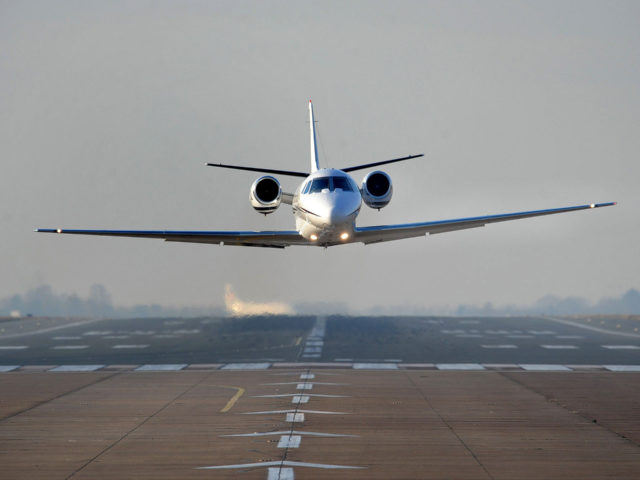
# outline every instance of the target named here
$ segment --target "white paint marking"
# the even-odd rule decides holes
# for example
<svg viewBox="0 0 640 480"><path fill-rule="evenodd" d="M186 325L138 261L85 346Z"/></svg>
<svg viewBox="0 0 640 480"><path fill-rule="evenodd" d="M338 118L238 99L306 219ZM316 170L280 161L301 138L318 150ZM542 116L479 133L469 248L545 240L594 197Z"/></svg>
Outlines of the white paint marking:
<svg viewBox="0 0 640 480"><path fill-rule="evenodd" d="M323 414L332 415L347 415L350 413L342 412L323 411L309 410L289 409L287 410L275 410L269 411L247 412L242 413L244 414L253 415L276 414L286 413L286 414L298 412L303 413Z"/></svg>
<svg viewBox="0 0 640 480"><path fill-rule="evenodd" d="M52 338L54 339L52 340L60 341L67 340L79 340L82 338L79 336L57 336Z"/></svg>
<svg viewBox="0 0 640 480"><path fill-rule="evenodd" d="M246 464L225 465L215 466L196 467L195 469L244 469L262 467L284 466L293 467L305 467L325 469L362 469L367 467L352 466L325 464L313 463L284 460L277 460L279 461L262 462Z"/></svg>
<svg viewBox="0 0 640 480"><path fill-rule="evenodd" d="M301 441L302 436L298 435L284 435L280 437L280 439L277 448L299 448Z"/></svg>
<svg viewBox="0 0 640 480"><path fill-rule="evenodd" d="M293 468L285 467L284 468L280 467L268 467L268 476L267 480L295 480Z"/></svg>
<svg viewBox="0 0 640 480"><path fill-rule="evenodd" d="M598 332L613 335L623 336L627 337L640 338L640 334L623 332L614 331L586 325L576 322L560 319L552 317L544 317L544 319L563 324Z"/></svg>
<svg viewBox="0 0 640 480"><path fill-rule="evenodd" d="M230 363L225 365L220 369L225 370L263 370L267 369L271 367L271 363L268 363Z"/></svg>
<svg viewBox="0 0 640 480"><path fill-rule="evenodd" d="M291 394L279 394L261 395L249 396L252 398L277 398L292 397L300 395L300 393L293 393ZM313 397L336 398L345 398L349 396L341 395L319 394L315 394L307 393L306 396Z"/></svg>
<svg viewBox="0 0 640 480"><path fill-rule="evenodd" d="M549 349L557 349L555 350L567 349L572 350L580 348L574 345L541 345L542 348Z"/></svg>
<svg viewBox="0 0 640 480"><path fill-rule="evenodd" d="M144 349L149 347L149 345L147 344L124 344L120 345L116 345L111 348L113 349Z"/></svg>
<svg viewBox="0 0 640 480"><path fill-rule="evenodd" d="M304 413L288 413L287 412L285 421L291 423L299 423L304 422Z"/></svg>
<svg viewBox="0 0 640 480"><path fill-rule="evenodd" d="M19 368L21 367L19 366L10 366L0 365L0 373L3 373L10 372Z"/></svg>
<svg viewBox="0 0 640 480"><path fill-rule="evenodd" d="M615 372L640 372L640 365L605 365L604 368L610 371Z"/></svg>
<svg viewBox="0 0 640 480"><path fill-rule="evenodd" d="M584 339L584 336L578 335L558 335L554 338L561 339Z"/></svg>
<svg viewBox="0 0 640 480"><path fill-rule="evenodd" d="M300 374L300 379L304 380L308 380L315 379L315 374L307 373L304 373Z"/></svg>
<svg viewBox="0 0 640 480"><path fill-rule="evenodd" d="M456 338L480 338L484 337L484 335L480 334L458 334L457 333Z"/></svg>
<svg viewBox="0 0 640 480"><path fill-rule="evenodd" d="M511 344L501 344L497 345L481 345L482 348L489 349L516 349L519 347L518 346Z"/></svg>
<svg viewBox="0 0 640 480"><path fill-rule="evenodd" d="M556 333L555 331L547 330L539 330L541 331L535 330L528 330L528 333L535 335L556 335Z"/></svg>
<svg viewBox="0 0 640 480"><path fill-rule="evenodd" d="M296 389L301 390L310 390L313 388L313 384L307 383L298 383Z"/></svg>
<svg viewBox="0 0 640 480"><path fill-rule="evenodd" d="M19 345L21 346L0 346L0 350L24 350L30 348L27 346Z"/></svg>
<svg viewBox="0 0 640 480"><path fill-rule="evenodd" d="M105 339L127 339L131 337L128 335L110 335L102 337Z"/></svg>
<svg viewBox="0 0 640 480"><path fill-rule="evenodd" d="M80 350L89 348L89 346L87 345L67 345L65 346L56 346L52 347L53 349L58 350Z"/></svg>
<svg viewBox="0 0 640 480"><path fill-rule="evenodd" d="M181 335L169 334L157 334L152 337L155 338L161 339L164 338L181 338Z"/></svg>
<svg viewBox="0 0 640 480"><path fill-rule="evenodd" d="M602 348L616 350L636 350L640 349L640 347L635 345L602 345Z"/></svg>
<svg viewBox="0 0 640 480"><path fill-rule="evenodd" d="M139 367L134 370L137 371L148 372L153 371L178 371L184 369L188 364L147 364Z"/></svg>
<svg viewBox="0 0 640 480"><path fill-rule="evenodd" d="M473 363L468 363L466 364L436 364L436 368L440 370L461 370L465 371L470 370L486 370L482 365Z"/></svg>
<svg viewBox="0 0 640 480"><path fill-rule="evenodd" d="M305 347L304 352L305 353L321 353L322 349L322 347Z"/></svg>
<svg viewBox="0 0 640 480"><path fill-rule="evenodd" d="M198 329L181 329L171 332L174 334L180 335L191 334L196 334L200 333L200 330Z"/></svg>
<svg viewBox="0 0 640 480"><path fill-rule="evenodd" d="M293 396L291 401L293 404L297 404L308 403L310 398L309 396L301 395L296 395L294 396Z"/></svg>
<svg viewBox="0 0 640 480"><path fill-rule="evenodd" d="M354 360L351 358L335 358L334 361L337 362L351 362Z"/></svg>
<svg viewBox="0 0 640 480"><path fill-rule="evenodd" d="M507 335L506 338L517 339L530 339L535 337L532 335L525 335L515 334L513 335Z"/></svg>
<svg viewBox="0 0 640 480"><path fill-rule="evenodd" d="M89 331L82 334L85 336L100 336L109 335L113 333L112 331Z"/></svg>
<svg viewBox="0 0 640 480"><path fill-rule="evenodd" d="M105 367L105 365L62 365L49 370L51 372L90 372L98 370Z"/></svg>
<svg viewBox="0 0 640 480"><path fill-rule="evenodd" d="M220 435L220 437L259 437L264 436L287 435L292 435L311 436L333 438L347 437L356 438L360 435L342 434L337 434L321 432L298 431L296 430L282 430L284 431L264 432L256 432L244 434L236 434Z"/></svg>
<svg viewBox="0 0 640 480"><path fill-rule="evenodd" d="M458 323L465 324L478 324L481 322L477 320L460 320L460 322Z"/></svg>
<svg viewBox="0 0 640 480"><path fill-rule="evenodd" d="M360 370L398 370L398 365L394 363L354 363L352 368Z"/></svg>
<svg viewBox="0 0 640 480"><path fill-rule="evenodd" d="M319 354L303 354L302 357L305 358L319 358L322 356Z"/></svg>
<svg viewBox="0 0 640 480"><path fill-rule="evenodd" d="M527 371L571 371L571 369L565 366L561 365L556 365L550 364L552 365L538 364L520 364L519 366L523 369Z"/></svg>

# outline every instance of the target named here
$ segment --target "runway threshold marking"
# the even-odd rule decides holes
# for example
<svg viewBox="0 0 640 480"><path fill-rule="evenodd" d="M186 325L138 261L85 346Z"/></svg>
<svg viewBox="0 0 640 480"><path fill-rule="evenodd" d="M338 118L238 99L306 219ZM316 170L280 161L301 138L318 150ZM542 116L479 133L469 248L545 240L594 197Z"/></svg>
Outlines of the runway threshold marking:
<svg viewBox="0 0 640 480"><path fill-rule="evenodd" d="M214 385L221 388L232 389L238 390L233 396L227 403L224 408L220 409L220 413L225 413L229 411L235 404L241 396L245 393L245 389L241 387L232 386L218 385Z"/></svg>

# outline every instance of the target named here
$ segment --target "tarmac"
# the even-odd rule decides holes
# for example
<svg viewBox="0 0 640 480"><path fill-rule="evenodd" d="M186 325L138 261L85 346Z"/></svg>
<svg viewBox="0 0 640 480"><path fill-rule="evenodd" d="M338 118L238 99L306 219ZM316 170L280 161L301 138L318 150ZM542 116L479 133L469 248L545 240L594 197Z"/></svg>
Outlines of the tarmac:
<svg viewBox="0 0 640 480"><path fill-rule="evenodd" d="M496 319L416 319L421 324L437 329L444 350L426 349L421 357L413 355L411 342L405 351L383 347L379 358L371 358L376 339L389 338L389 345L401 344L403 336L397 322L347 320L321 317L301 320L296 328L272 322L273 343L256 344L250 335L242 339L254 348L232 354L231 350L211 354L211 360L233 357L230 362L202 363L161 363L161 348L144 348L153 363L138 363L128 349L98 349L107 336L125 336L98 323L68 322L68 329L50 322L16 333L10 324L0 346L23 346L28 348L3 350L0 362L0 477L10 479L224 479L557 479L640 478L640 362L633 362L639 342L632 328L617 334L597 331L551 321L555 328L532 319L520 337L508 340L519 348L497 349L513 362L492 363L494 349L482 349L481 344L501 345L494 339L519 335L495 326ZM52 350L58 342L88 346L83 349ZM177 322L168 326L188 333L194 327ZM262 356L276 349L285 358L268 360ZM547 349L538 345L570 345L576 348ZM130 330L153 335L137 323ZM469 352L486 353L486 357L469 358ZM368 339L361 349L353 339ZM584 362L576 363L576 350L582 354ZM42 358L57 361L47 364L36 361ZM614 344L625 348L603 348ZM460 358L449 354L460 350Z"/></svg>

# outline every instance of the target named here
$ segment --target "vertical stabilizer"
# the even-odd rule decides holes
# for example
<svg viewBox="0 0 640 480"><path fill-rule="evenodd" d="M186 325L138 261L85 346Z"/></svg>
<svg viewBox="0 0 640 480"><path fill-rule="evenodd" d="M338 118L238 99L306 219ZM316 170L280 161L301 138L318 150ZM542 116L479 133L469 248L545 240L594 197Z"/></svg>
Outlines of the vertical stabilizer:
<svg viewBox="0 0 640 480"><path fill-rule="evenodd" d="M318 153L317 148L315 128L315 123L312 102L310 99L309 104L310 126L310 143L311 165L311 174L319 169Z"/></svg>

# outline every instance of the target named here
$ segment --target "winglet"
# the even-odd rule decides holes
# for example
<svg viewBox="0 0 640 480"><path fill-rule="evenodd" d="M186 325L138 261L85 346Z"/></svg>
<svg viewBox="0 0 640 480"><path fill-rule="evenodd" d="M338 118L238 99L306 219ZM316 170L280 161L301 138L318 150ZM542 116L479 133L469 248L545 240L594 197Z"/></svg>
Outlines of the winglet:
<svg viewBox="0 0 640 480"><path fill-rule="evenodd" d="M310 129L310 143L311 165L311 174L319 169L318 153L317 149L315 127L315 123L312 102L313 101L309 100Z"/></svg>

